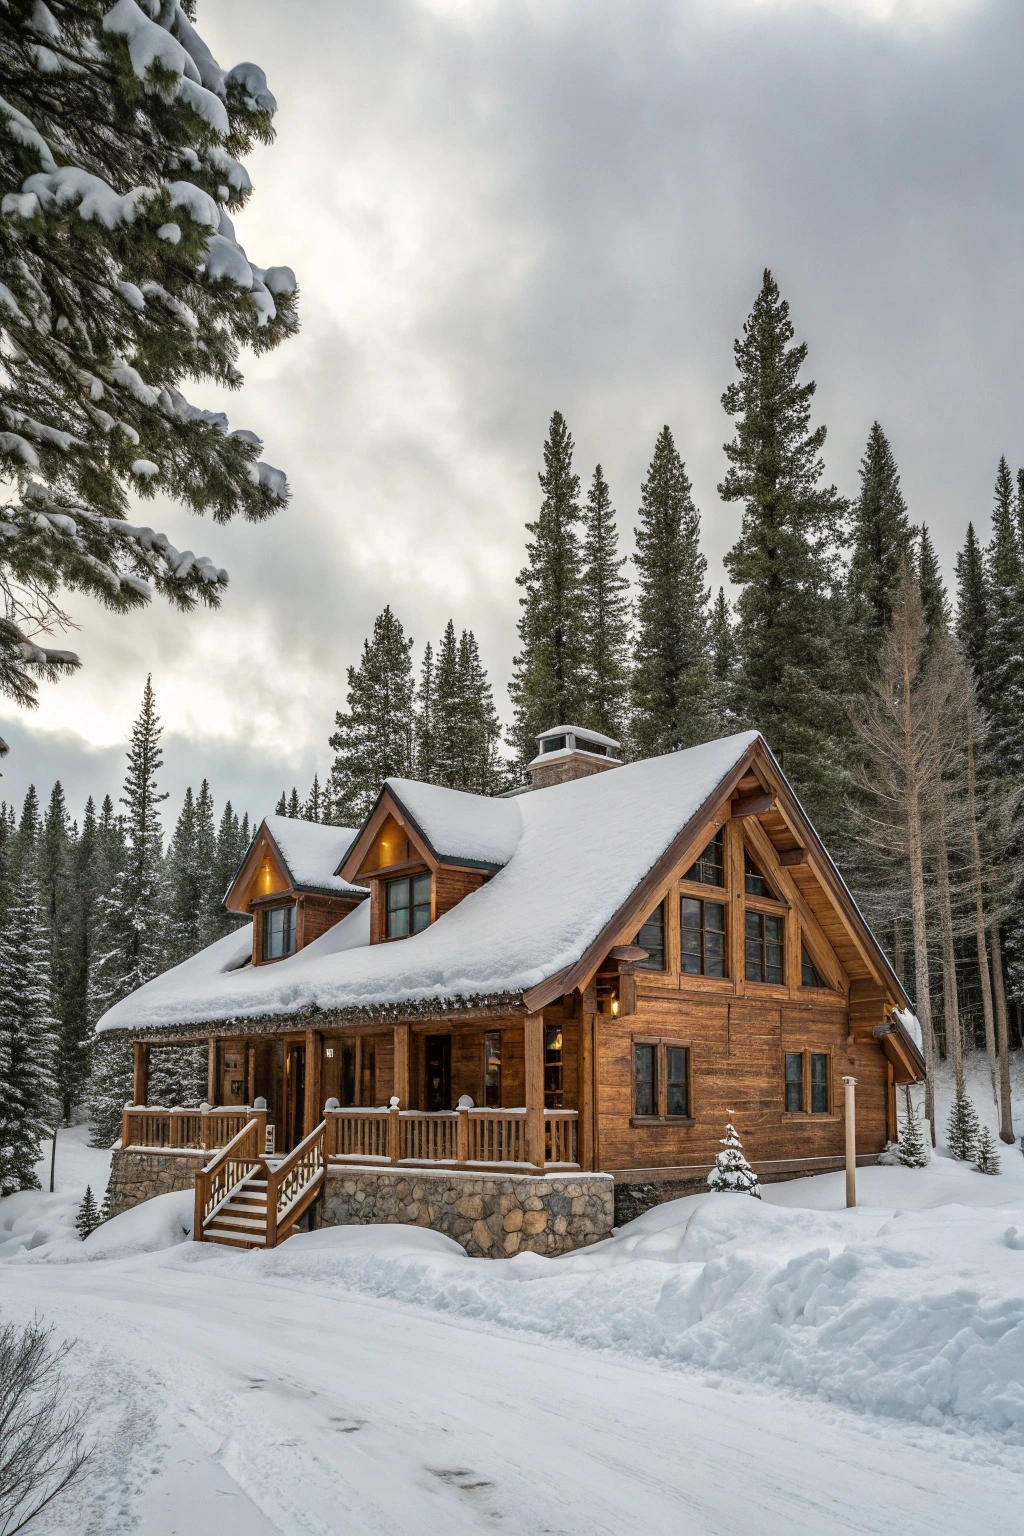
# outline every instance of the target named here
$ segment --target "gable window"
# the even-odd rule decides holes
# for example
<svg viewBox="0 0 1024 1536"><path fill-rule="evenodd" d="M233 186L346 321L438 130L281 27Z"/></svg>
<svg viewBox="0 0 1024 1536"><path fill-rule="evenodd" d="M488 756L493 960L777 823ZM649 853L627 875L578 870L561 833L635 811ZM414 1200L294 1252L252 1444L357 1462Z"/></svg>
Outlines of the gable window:
<svg viewBox="0 0 1024 1536"><path fill-rule="evenodd" d="M634 942L648 952L648 959L637 962L638 967L661 971L665 970L664 902L653 911L639 931Z"/></svg>
<svg viewBox="0 0 1024 1536"><path fill-rule="evenodd" d="M725 907L723 903L682 896L681 901L681 951L680 967L683 973L725 977Z"/></svg>
<svg viewBox="0 0 1024 1536"><path fill-rule="evenodd" d="M431 918L431 874L427 872L386 882L386 935L388 939L404 937L421 931L429 926Z"/></svg>
<svg viewBox="0 0 1024 1536"><path fill-rule="evenodd" d="M641 1120L690 1120L689 1071L689 1048L684 1044L664 1039L644 1040L636 1039L633 1048L633 1118Z"/></svg>
<svg viewBox="0 0 1024 1536"><path fill-rule="evenodd" d="M805 1052L787 1052L785 1056L785 1106L787 1113L805 1113L827 1115L830 1111L830 1084L829 1055L825 1053L803 1051Z"/></svg>
<svg viewBox="0 0 1024 1536"><path fill-rule="evenodd" d="M746 894L762 897L775 898L775 893L751 857L748 851L744 850L744 862L745 888Z"/></svg>
<svg viewBox="0 0 1024 1536"><path fill-rule="evenodd" d="M563 1044L561 1027L556 1025L546 1025L544 1032L544 1101L546 1109L561 1109L563 1105L563 1073L562 1050Z"/></svg>
<svg viewBox="0 0 1024 1536"><path fill-rule="evenodd" d="M487 1031L484 1036L484 1103L486 1107L501 1107L501 1094L501 1031Z"/></svg>
<svg viewBox="0 0 1024 1536"><path fill-rule="evenodd" d="M720 829L695 862L686 873L685 879L719 887L724 886L724 856L723 833Z"/></svg>
<svg viewBox="0 0 1024 1536"><path fill-rule="evenodd" d="M781 917L747 909L745 916L745 976L747 981L783 984L783 921Z"/></svg>
<svg viewBox="0 0 1024 1536"><path fill-rule="evenodd" d="M822 988L826 986L808 954L805 946L801 944L801 986L806 987L813 987Z"/></svg>
<svg viewBox="0 0 1024 1536"><path fill-rule="evenodd" d="M262 959L271 960L284 957L293 953L296 945L296 908L294 904L268 909L263 914Z"/></svg>

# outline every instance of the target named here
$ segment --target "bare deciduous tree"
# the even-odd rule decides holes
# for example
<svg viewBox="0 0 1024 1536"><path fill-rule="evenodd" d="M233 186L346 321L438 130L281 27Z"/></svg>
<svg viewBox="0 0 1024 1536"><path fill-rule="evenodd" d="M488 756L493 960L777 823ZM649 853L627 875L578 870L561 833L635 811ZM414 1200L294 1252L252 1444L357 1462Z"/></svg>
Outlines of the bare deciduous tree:
<svg viewBox="0 0 1024 1536"><path fill-rule="evenodd" d="M88 1456L83 1433L84 1410L68 1405L62 1365L71 1345L55 1343L52 1329L35 1322L23 1328L10 1323L0 1328L0 1536L14 1536L81 1475Z"/></svg>

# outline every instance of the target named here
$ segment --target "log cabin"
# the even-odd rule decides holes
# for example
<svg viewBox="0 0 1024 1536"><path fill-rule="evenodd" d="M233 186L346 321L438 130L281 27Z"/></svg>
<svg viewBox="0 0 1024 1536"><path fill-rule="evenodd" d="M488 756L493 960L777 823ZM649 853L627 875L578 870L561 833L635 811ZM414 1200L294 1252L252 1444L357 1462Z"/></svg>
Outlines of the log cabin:
<svg viewBox="0 0 1024 1536"><path fill-rule="evenodd" d="M896 1088L924 1077L919 1028L903 988L763 738L750 731L642 762L620 763L612 739L566 725L544 733L522 789L495 799L404 779L388 779L362 827L347 829L270 816L260 825L224 901L245 925L115 1005L96 1027L134 1041L135 1081L111 1181L114 1210L157 1191L196 1185L196 1238L253 1246L275 1243L306 1222L416 1221L450 1233L472 1254L556 1253L595 1240L652 1203L704 1187L728 1119L763 1181L841 1168L845 1143L844 1078L856 1078L856 1157L870 1163L897 1137ZM150 1053L203 1042L208 1052L207 1102L198 1109L147 1104Z"/></svg>

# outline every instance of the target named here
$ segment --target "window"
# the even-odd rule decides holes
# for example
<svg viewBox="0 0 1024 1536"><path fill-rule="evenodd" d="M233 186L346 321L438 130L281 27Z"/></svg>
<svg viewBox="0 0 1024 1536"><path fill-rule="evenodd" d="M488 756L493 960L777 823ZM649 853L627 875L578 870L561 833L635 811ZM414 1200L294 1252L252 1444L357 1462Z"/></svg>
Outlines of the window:
<svg viewBox="0 0 1024 1536"><path fill-rule="evenodd" d="M429 872L386 882L386 938L399 938L422 931L431 923L431 876Z"/></svg>
<svg viewBox="0 0 1024 1536"><path fill-rule="evenodd" d="M787 1052L785 1056L785 1107L787 1113L806 1113L825 1115L830 1113L830 1075L828 1053L806 1052Z"/></svg>
<svg viewBox="0 0 1024 1536"><path fill-rule="evenodd" d="M783 980L783 918L755 911L747 910L745 917L745 980L781 984Z"/></svg>
<svg viewBox="0 0 1024 1536"><path fill-rule="evenodd" d="M749 853L745 849L744 854L745 888L746 894L756 896L774 898L775 893L752 859Z"/></svg>
<svg viewBox="0 0 1024 1536"><path fill-rule="evenodd" d="M639 946L648 951L648 959L637 962L639 967L661 971L665 970L664 909L663 902L655 910L641 927L634 942Z"/></svg>
<svg viewBox="0 0 1024 1536"><path fill-rule="evenodd" d="M545 753L565 749L567 742L565 734L545 739L542 744L542 751Z"/></svg>
<svg viewBox="0 0 1024 1536"><path fill-rule="evenodd" d="M544 1033L544 1100L546 1109L562 1109L563 1103L562 1030L558 1025L546 1025Z"/></svg>
<svg viewBox="0 0 1024 1536"><path fill-rule="evenodd" d="M501 1093L501 1031L491 1031L484 1034L484 1106L489 1107L500 1107L502 1102Z"/></svg>
<svg viewBox="0 0 1024 1536"><path fill-rule="evenodd" d="M826 983L822 979L807 952L805 946L801 945L801 986L806 987L825 987Z"/></svg>
<svg viewBox="0 0 1024 1536"><path fill-rule="evenodd" d="M638 1041L634 1043L633 1082L633 1116L639 1119L688 1119L690 1115L689 1098L689 1047L666 1040Z"/></svg>
<svg viewBox="0 0 1024 1536"><path fill-rule="evenodd" d="M723 903L682 896L681 901L681 970L685 973L722 977L726 976L725 961L725 907Z"/></svg>
<svg viewBox="0 0 1024 1536"><path fill-rule="evenodd" d="M296 908L294 904L264 910L263 919L263 940L262 951L264 960L271 960L286 956L294 952L296 936Z"/></svg>
<svg viewBox="0 0 1024 1536"><path fill-rule="evenodd" d="M724 886L724 865L723 832L719 830L700 856L687 872L685 879L716 886Z"/></svg>

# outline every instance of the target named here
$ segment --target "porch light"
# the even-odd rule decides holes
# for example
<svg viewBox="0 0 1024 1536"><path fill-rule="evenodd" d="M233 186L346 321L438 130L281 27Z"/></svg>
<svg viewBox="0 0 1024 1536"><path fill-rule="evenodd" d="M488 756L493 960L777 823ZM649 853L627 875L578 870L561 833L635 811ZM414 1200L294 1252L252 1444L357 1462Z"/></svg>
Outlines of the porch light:
<svg viewBox="0 0 1024 1536"><path fill-rule="evenodd" d="M617 996L613 996L611 1003L611 1015L617 1017L619 1013L619 999Z"/></svg>

